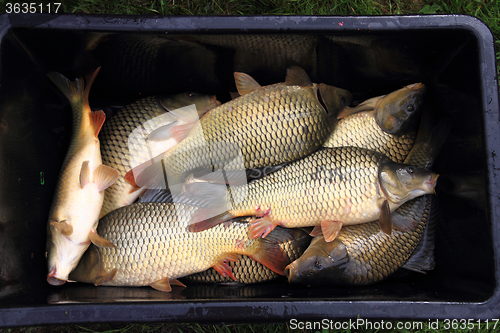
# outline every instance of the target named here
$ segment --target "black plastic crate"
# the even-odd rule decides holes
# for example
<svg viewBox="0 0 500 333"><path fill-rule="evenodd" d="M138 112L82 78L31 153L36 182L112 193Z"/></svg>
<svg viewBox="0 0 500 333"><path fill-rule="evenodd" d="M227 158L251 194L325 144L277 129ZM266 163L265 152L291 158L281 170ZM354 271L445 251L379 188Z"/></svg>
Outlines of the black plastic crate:
<svg viewBox="0 0 500 333"><path fill-rule="evenodd" d="M500 164L496 151L500 149L500 119L493 36L485 25L474 17L454 15L362 17L261 16L257 17L170 17L55 15L0 15L0 76L0 326L102 322L283 322L291 319L308 320L351 318L401 318L426 320L432 318L492 319L500 317L499 281L500 217L498 189ZM78 60L83 48L82 33L91 31L124 34L136 33L152 35L227 34L311 35L318 38L316 68L311 75L314 82L322 82L350 89L359 99L389 92L418 79L429 86L428 101L433 111L452 120L450 136L434 168L438 173L473 177L475 186L469 199L438 190L440 206L436 239L436 269L425 275L412 273L392 277L380 283L362 287L311 286L291 285L284 280L249 286L188 285L185 289L174 288L173 293L164 293L148 288L117 288L68 283L60 287L49 286L46 281L45 243L47 218L58 174L70 138L71 115L64 111L66 103L50 84L47 78L17 42L17 37L34 53L43 69L77 75ZM381 76L359 70L369 49L361 47L342 53L328 41L327 35L350 40L374 36L390 43L385 48L389 63L411 63L417 66L410 74L387 71ZM140 97L137 92L128 92L122 99L119 89L113 90L113 78L108 82L98 77L90 99L91 108L110 108ZM231 78L217 86L201 83L200 92L220 93L231 88ZM256 73L261 85L280 81L266 74ZM232 55L221 52L219 69L230 63ZM397 51L400 47L410 59L401 59Z"/></svg>

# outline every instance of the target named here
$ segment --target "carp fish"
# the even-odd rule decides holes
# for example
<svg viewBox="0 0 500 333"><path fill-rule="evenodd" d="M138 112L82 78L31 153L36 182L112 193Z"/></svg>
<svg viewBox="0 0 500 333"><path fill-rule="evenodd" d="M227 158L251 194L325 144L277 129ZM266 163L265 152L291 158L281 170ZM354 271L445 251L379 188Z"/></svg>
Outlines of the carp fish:
<svg viewBox="0 0 500 333"><path fill-rule="evenodd" d="M304 70L298 67L291 67L287 72L285 82L262 87L249 74L235 73L236 85L241 96L211 110L200 120L199 125L190 131L184 131L187 138L166 153L157 157L150 162L131 170L126 176L127 181L137 187L171 187L182 183L191 172L205 174L218 170L238 172L254 168L277 165L299 159L315 151L323 144L334 126L328 121L329 115L335 117L337 113L351 102L352 96L348 91L323 84L313 84ZM168 186L165 182L164 170L167 174ZM182 132L183 128L179 128L177 132Z"/></svg>
<svg viewBox="0 0 500 333"><path fill-rule="evenodd" d="M432 269L434 264L432 252L433 248L433 232L428 233L428 239L422 238L435 221L437 212L434 195L424 195L407 202L394 212L393 216L413 222L407 224L409 228L396 230L390 235L380 232L377 221L360 225L347 226L341 230L338 236L334 241L329 243L322 237L315 238L301 257L288 266L285 271L290 283L303 283L353 285L365 285L381 281L402 267L412 270L421 271ZM422 131L417 134L417 140L405 163L410 163L423 167L430 167L441 149L449 132L449 123L442 121L433 129L432 133L421 125ZM419 246L421 251L414 253Z"/></svg>
<svg viewBox="0 0 500 333"><path fill-rule="evenodd" d="M171 285L184 286L177 278L206 270L212 267L221 274L235 279L228 261L238 261L238 254L246 255L263 264L281 276L287 263L287 257L280 245L282 240L290 236L286 230L276 232L270 239L251 240L248 236L248 223L234 222L224 224L201 233L189 233L187 227L192 215L197 208L189 205L162 203L137 203L115 210L100 220L99 232L115 244L115 248L90 247L70 277L76 281L106 286L149 286L162 291L171 291Z"/></svg>
<svg viewBox="0 0 500 333"><path fill-rule="evenodd" d="M259 283L276 279L280 277L281 275L273 271L262 264L245 255L238 255L238 261L228 263L231 268L236 282L247 284ZM298 228L284 229L278 227L270 233L277 231L287 237L280 240L280 245L287 257L287 262L290 263L299 258L311 241L311 237L303 230ZM215 269L211 268L205 271L184 277L182 280L194 283L226 283L234 281L230 277L221 275ZM254 217L247 219L241 222L250 222L256 218Z"/></svg>
<svg viewBox="0 0 500 333"><path fill-rule="evenodd" d="M357 224L374 221L378 218L380 227L385 233L390 234L393 227L391 212L407 201L424 194L433 193L438 174L415 167L393 162L386 156L376 152L356 147L340 147L338 148L323 148L300 160L289 164L265 177L254 181L244 186L233 186L217 195L213 193L214 185L192 184L188 193L195 193L197 198L213 196L214 204L197 211L189 228L194 232L206 229L237 216L259 216L260 218L251 223L251 237L264 237L278 225L290 228L297 227L315 226L311 235L323 234L328 243L337 236L343 225ZM229 207L227 211L217 214L223 207ZM406 221L394 220L396 226Z"/></svg>
<svg viewBox="0 0 500 333"><path fill-rule="evenodd" d="M372 98L354 107L346 107L338 116L340 120L331 134L322 146L327 147L354 146L373 150L381 153L389 157L395 162L402 163L412 148L415 138L415 133L426 88L423 83L415 83L386 95Z"/></svg>
<svg viewBox="0 0 500 333"><path fill-rule="evenodd" d="M71 271L76 265L91 242L102 247L115 247L112 243L98 235L96 231L99 213L102 206L104 195L104 190L116 181L119 173L114 169L102 164L98 138L98 134L105 120L105 115L103 110L92 112L88 103L88 97L91 86L99 69L87 77L85 86L82 77L72 82L58 73L48 73L49 77L53 82L69 100L73 114L73 130L70 145L62 166L48 218L46 256L48 260L48 271L47 281L52 285L60 285L66 282Z"/></svg>
<svg viewBox="0 0 500 333"><path fill-rule="evenodd" d="M103 163L118 170L119 176L118 181L106 190L100 217L116 209L133 203L143 192L139 189L135 189L125 181L124 177L128 170L139 165L168 150L177 144L179 139L172 133L172 129L177 126L194 127L199 119L210 109L220 104L216 99L216 97L192 92L187 92L174 95L146 97L126 106L117 114L105 123L99 136L101 141L101 152Z"/></svg>

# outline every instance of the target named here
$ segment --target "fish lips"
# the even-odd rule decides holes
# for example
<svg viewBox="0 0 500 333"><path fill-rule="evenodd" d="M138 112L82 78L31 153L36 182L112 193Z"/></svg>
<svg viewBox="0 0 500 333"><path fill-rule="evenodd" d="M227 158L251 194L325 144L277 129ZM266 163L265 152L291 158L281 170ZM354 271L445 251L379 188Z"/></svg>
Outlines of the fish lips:
<svg viewBox="0 0 500 333"><path fill-rule="evenodd" d="M344 284L348 283L348 277L345 273L349 260L348 254L345 245L337 239L331 242L327 243L322 236L314 239L309 247L300 258L288 265L285 269L285 275L288 279L289 283L308 284Z"/></svg>
<svg viewBox="0 0 500 333"><path fill-rule="evenodd" d="M55 286L59 286L64 284L68 281L65 279L56 278L57 272L56 268L52 268L49 272L47 276L47 282L52 285Z"/></svg>

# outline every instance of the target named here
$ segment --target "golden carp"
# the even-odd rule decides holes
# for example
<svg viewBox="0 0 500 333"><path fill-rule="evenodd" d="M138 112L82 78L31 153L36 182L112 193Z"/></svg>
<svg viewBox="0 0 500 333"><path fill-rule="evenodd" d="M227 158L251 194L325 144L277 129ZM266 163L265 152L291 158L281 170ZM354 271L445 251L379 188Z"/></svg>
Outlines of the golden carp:
<svg viewBox="0 0 500 333"><path fill-rule="evenodd" d="M99 146L98 134L105 119L104 111L91 112L88 102L88 97L90 88L99 69L87 77L87 82L84 88L83 78L72 82L60 74L56 73L48 73L49 77L53 82L69 100L73 114L73 132L69 148L62 166L48 218L47 245L46 256L48 260L48 274L47 281L53 285L60 285L65 283L71 270L75 267L83 254L91 242L99 246L108 247L114 247L112 243L99 236L96 231L99 213L102 206L104 195L104 190L116 181L118 174L116 170L102 164Z"/></svg>
<svg viewBox="0 0 500 333"><path fill-rule="evenodd" d="M338 111L350 103L352 96L348 91L321 84L313 84L303 69L296 67L288 69L285 82L262 87L251 77L242 73L235 73L236 85L241 96L209 111L200 121L199 125L189 132L184 131L187 138L165 154L154 159L153 164L149 162L129 172L126 176L127 181L136 186L145 187L171 187L182 183L190 172L209 173L214 170L235 171L276 165L296 160L305 156L318 149L326 139L334 126L328 121L328 115L336 116ZM168 186L165 183L164 171L167 175ZM177 132L184 132L182 127L178 126Z"/></svg>
<svg viewBox="0 0 500 333"><path fill-rule="evenodd" d="M392 229L391 212L407 201L424 194L433 192L438 175L413 166L395 163L380 153L356 147L341 147L337 148L324 148L298 161L289 164L264 178L252 182L245 186L233 186L222 194L213 197L220 202L197 211L190 226L190 231L200 231L234 217L255 215L262 217L251 223L251 237L265 236L278 225L291 228L295 227L316 226L311 235L324 234L327 241L333 241L343 225L357 224L374 221L379 217L380 227L385 233L390 234ZM194 183L189 193L195 193L198 198L213 196L213 183L204 194L201 185ZM231 207L226 212L220 213L221 207Z"/></svg>
<svg viewBox="0 0 500 333"><path fill-rule="evenodd" d="M238 261L229 263L236 281L240 283L249 284L258 283L277 279L280 275L263 265L245 255L238 255ZM286 229L278 231L283 235L287 237L280 240L280 245L287 257L287 262L290 263L299 258L305 250L311 241L311 237L304 230L298 229ZM182 280L197 283L223 283L232 281L231 277L225 277L219 274L215 269L211 268L206 271L186 276ZM248 218L245 222L250 222L256 218ZM272 231L271 234L278 230L283 228L278 228Z"/></svg>
<svg viewBox="0 0 500 333"><path fill-rule="evenodd" d="M355 107L346 107L339 115L340 120L336 127L323 145L325 147L354 146L374 150L388 156L395 162L402 163L413 146L417 121L425 94L426 88L424 84L416 83L405 87L390 94L369 99Z"/></svg>
<svg viewBox="0 0 500 333"><path fill-rule="evenodd" d="M172 128L179 125L188 126L195 126L198 120L210 109L220 104L215 97L191 92L165 96L153 96L144 98L124 107L120 112L105 123L99 136L101 141L101 152L103 163L118 170L119 176L118 181L106 190L102 209L100 215L102 217L113 210L133 203L142 192L134 188L125 181L124 177L128 170L137 166L166 151L178 143L177 139L171 135Z"/></svg>
<svg viewBox="0 0 500 333"><path fill-rule="evenodd" d="M187 227L192 215L197 208L189 205L162 203L138 203L113 211L100 220L99 232L115 244L117 248L101 248L92 246L86 253L75 270L69 276L76 281L106 286L149 286L162 291L171 291L171 285L185 286L176 279L214 267L221 274L235 279L227 262L237 260L239 254L244 254L263 264L278 274L282 274L287 261L285 254L280 246L280 242L284 237L279 231L270 240L264 239L251 240L248 236L248 223L232 222L211 229L201 233L189 233ZM289 234L285 232L285 237Z"/></svg>
<svg viewBox="0 0 500 333"><path fill-rule="evenodd" d="M429 232L427 241L421 237L436 219L435 199L433 195L424 195L405 203L393 213L393 218L405 221L406 227L399 230L395 230L390 235L380 232L377 221L360 225L348 226L342 229L337 238L333 242L327 243L322 236L314 239L309 247L299 259L288 265L285 271L290 283L345 284L364 285L381 281L402 267L418 271L432 269L434 263L432 252L434 246L432 232ZM416 143L405 162L410 163L423 167L429 167L435 159L442 147L449 132L449 124L445 121L441 121L430 133L428 128L421 127ZM421 251L412 255L417 247L421 247Z"/></svg>

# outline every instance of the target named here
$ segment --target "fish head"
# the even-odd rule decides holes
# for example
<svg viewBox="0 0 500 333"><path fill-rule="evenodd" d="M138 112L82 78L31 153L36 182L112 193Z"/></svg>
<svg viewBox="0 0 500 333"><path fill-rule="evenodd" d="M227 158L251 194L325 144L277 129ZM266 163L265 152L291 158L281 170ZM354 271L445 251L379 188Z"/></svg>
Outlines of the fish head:
<svg viewBox="0 0 500 333"><path fill-rule="evenodd" d="M222 104L217 100L215 95L210 95L202 94L194 92L184 92L179 94L163 96L160 100L161 104L166 110L171 111L187 106L195 104L198 113L198 117L201 118L206 112L215 107Z"/></svg>
<svg viewBox="0 0 500 333"><path fill-rule="evenodd" d="M340 111L351 104L353 99L353 95L347 90L321 83L316 85L317 90L316 91L317 97L320 102L326 110L330 118L336 119L336 118Z"/></svg>
<svg viewBox="0 0 500 333"><path fill-rule="evenodd" d="M301 257L290 264L285 269L285 275L288 279L289 283L305 283L324 284L337 283L341 284L347 282L347 277L345 274L345 270L349 262L348 254L345 246L338 238L330 242L326 242L323 237L316 237L311 243Z"/></svg>
<svg viewBox="0 0 500 333"><path fill-rule="evenodd" d="M417 114L418 115L422 107L426 89L425 85L421 83L415 83L393 92L380 99L376 106L376 116L377 122L382 130L390 134L398 135L402 135L412 130L416 127L418 120Z"/></svg>
<svg viewBox="0 0 500 333"><path fill-rule="evenodd" d="M46 256L47 260L48 268L47 282L52 285L56 286L64 284L68 279L69 274L77 265L82 255L88 246L88 244L85 245L81 244L76 244L66 236L65 236L52 226L51 225L47 242Z"/></svg>
<svg viewBox="0 0 500 333"><path fill-rule="evenodd" d="M388 162L383 164L380 168L379 173L379 179L381 187L388 200L396 204L401 204L407 201L422 195L435 193L436 182L439 175L431 171L405 164L401 164L392 162Z"/></svg>
<svg viewBox="0 0 500 333"><path fill-rule="evenodd" d="M87 283L95 283L99 276L102 270L101 265L100 255L97 247L92 243L85 252L75 268L69 275L70 279L75 281Z"/></svg>

